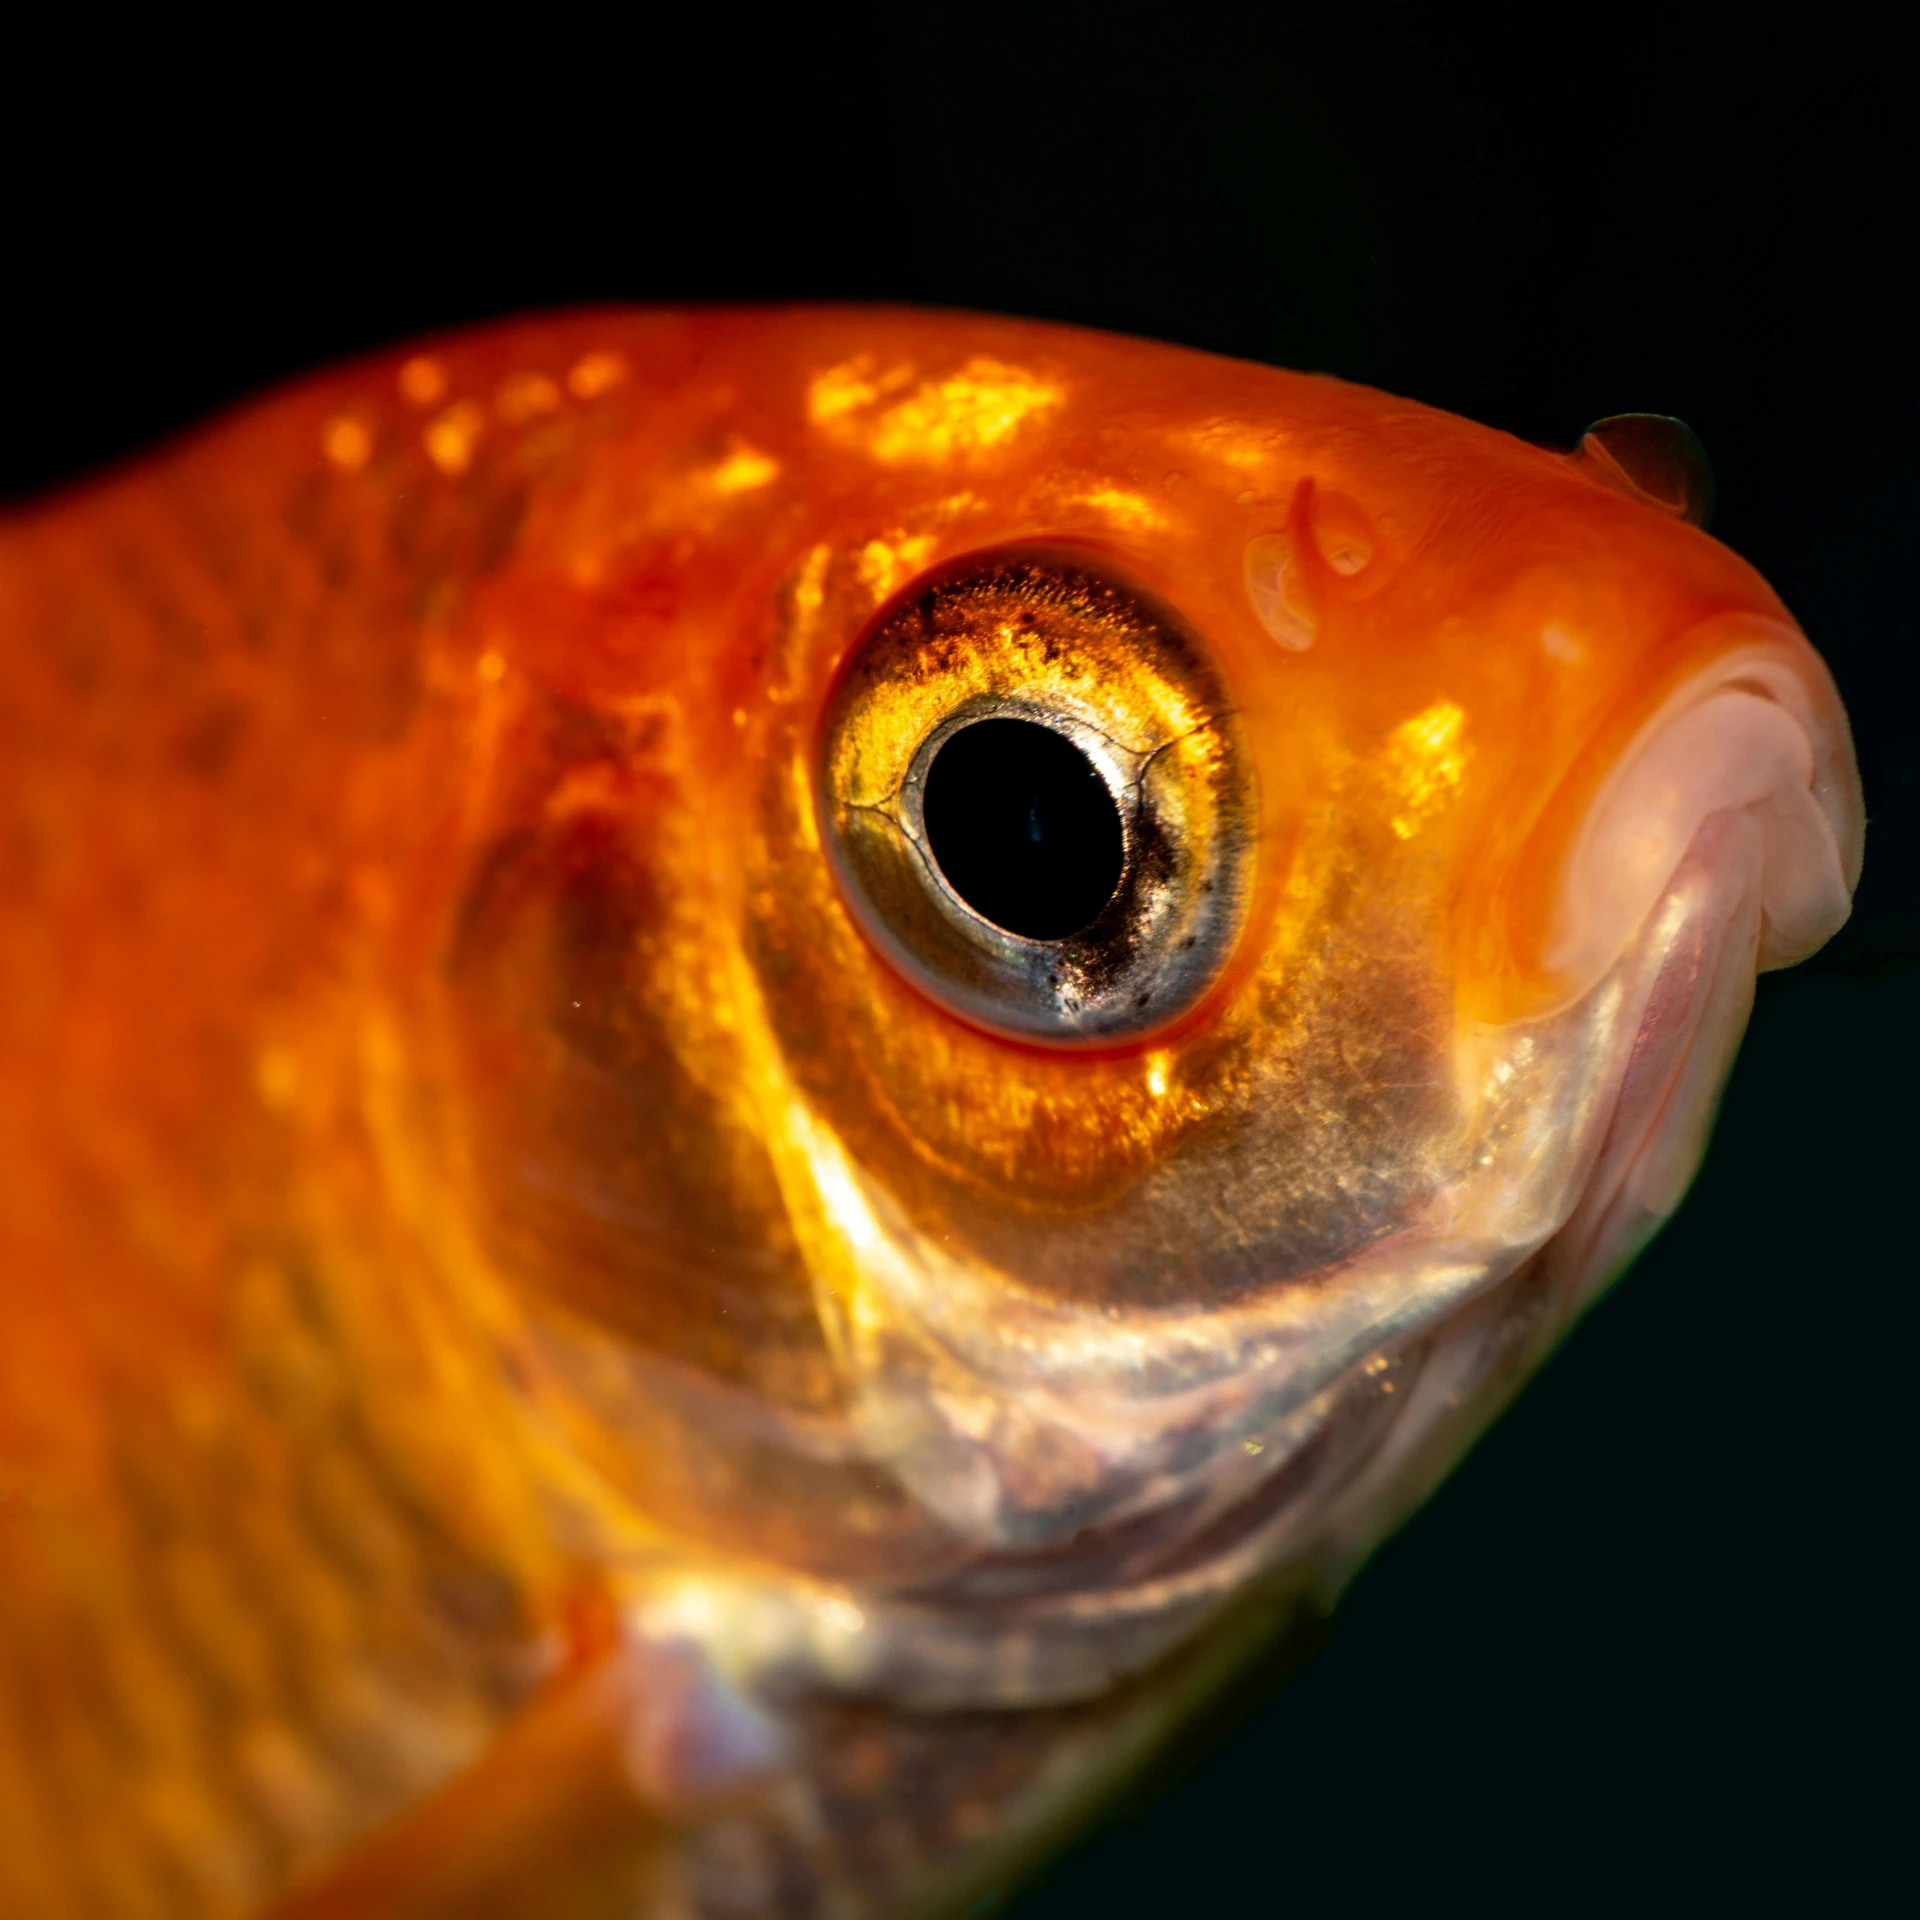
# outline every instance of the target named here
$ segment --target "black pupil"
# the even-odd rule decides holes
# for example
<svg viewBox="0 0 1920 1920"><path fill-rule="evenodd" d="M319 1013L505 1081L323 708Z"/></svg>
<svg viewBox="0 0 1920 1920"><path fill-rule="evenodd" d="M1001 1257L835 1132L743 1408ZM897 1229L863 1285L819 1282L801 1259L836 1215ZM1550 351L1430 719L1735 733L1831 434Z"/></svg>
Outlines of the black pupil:
<svg viewBox="0 0 1920 1920"><path fill-rule="evenodd" d="M1061 734L1031 721L1003 718L979 721L954 733L937 751L926 776L922 805L927 843L949 885L976 913L1010 933L1038 940L1058 939L1080 931L1099 915L1118 887L1124 859L1123 823L1109 789L1087 756Z"/></svg>

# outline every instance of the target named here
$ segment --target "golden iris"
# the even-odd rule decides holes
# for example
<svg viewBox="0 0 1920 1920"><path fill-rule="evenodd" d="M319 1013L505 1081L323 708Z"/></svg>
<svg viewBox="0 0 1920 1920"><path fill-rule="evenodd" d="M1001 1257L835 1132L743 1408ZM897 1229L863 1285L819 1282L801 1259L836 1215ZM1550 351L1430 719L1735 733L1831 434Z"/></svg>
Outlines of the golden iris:
<svg viewBox="0 0 1920 1920"><path fill-rule="evenodd" d="M869 936L921 988L977 1024L1028 1039L1071 1044L1131 1038L1189 1006L1229 953L1242 921L1252 864L1253 782L1230 699L1194 635L1178 617L1087 555L1026 547L971 556L913 583L882 610L855 648L827 709L818 771L822 805L839 880Z"/></svg>

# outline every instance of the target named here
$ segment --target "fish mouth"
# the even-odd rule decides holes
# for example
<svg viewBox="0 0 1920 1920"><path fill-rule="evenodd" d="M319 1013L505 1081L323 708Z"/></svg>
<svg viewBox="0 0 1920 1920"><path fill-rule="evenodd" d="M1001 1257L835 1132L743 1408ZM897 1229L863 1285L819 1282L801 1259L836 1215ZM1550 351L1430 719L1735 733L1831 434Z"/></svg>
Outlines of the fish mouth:
<svg viewBox="0 0 1920 1920"><path fill-rule="evenodd" d="M1717 815L1744 815L1759 832L1760 930L1756 958L1760 971L1795 964L1822 945L1847 918L1863 857L1864 809L1845 712L1824 665L1791 627L1751 615L1728 615L1703 622L1675 643L1676 656L1706 663L1601 728L1560 794L1549 800L1532 861L1554 874L1540 938L1540 961L1568 999L1580 996L1610 967L1653 908L1707 822Z"/></svg>

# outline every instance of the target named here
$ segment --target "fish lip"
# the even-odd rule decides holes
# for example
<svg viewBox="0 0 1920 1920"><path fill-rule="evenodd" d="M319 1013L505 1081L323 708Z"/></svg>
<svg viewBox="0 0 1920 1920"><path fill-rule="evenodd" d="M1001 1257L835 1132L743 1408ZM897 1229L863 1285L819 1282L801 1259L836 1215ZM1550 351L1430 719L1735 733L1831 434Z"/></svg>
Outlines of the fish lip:
<svg viewBox="0 0 1920 1920"><path fill-rule="evenodd" d="M1508 930L1548 988L1527 1007L1528 1018L1575 1003L1628 951L1646 914L1663 894L1715 800L1769 819L1769 907L1761 950L1761 969L1794 964L1829 939L1846 919L1864 856L1864 805L1847 718L1829 670L1796 627L1786 620L1751 612L1715 614L1682 632L1665 652L1692 669L1668 674L1651 694L1605 717L1552 795L1504 890L1510 904L1534 885L1546 889L1538 930L1531 937ZM1631 811L1656 775L1663 746L1680 766L1683 729L1709 740L1714 701L1766 731L1768 711L1797 727L1803 750L1796 755L1786 729L1772 724L1776 776L1769 785L1735 754L1721 795L1702 787L1664 815L1665 837L1631 832ZM1626 877L1619 866L1620 848L1668 847L1666 863ZM1783 762L1798 757L1805 765L1788 772Z"/></svg>
<svg viewBox="0 0 1920 1920"><path fill-rule="evenodd" d="M1864 860L1865 806L1849 719L1829 666L1795 625L1783 619L1741 613L1714 615L1690 630L1681 644L1691 651L1724 641L1727 650L1714 674L1715 684L1745 682L1786 708L1806 729L1813 758L1812 796L1826 818L1849 895L1857 888Z"/></svg>

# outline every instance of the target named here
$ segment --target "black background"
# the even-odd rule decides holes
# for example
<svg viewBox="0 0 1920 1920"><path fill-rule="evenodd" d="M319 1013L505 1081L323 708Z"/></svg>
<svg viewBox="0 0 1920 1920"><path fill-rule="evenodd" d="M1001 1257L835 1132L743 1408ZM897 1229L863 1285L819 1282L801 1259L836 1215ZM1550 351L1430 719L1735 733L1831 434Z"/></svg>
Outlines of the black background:
<svg viewBox="0 0 1920 1920"><path fill-rule="evenodd" d="M95 16L67 35L11 30L0 80L7 190L0 236L0 491L18 497L127 453L282 375L408 334L580 299L908 298L1074 320L1362 379L1561 445L1610 411L1669 410L1698 429L1717 466L1720 535L1767 573L1830 659L1856 725L1872 823L1856 920L1811 967L1767 981L1707 1168L1681 1216L1440 1495L1361 1577L1324 1653L1161 1800L1112 1824L1024 1897L1023 1920L1201 1911L1855 1910L1912 1897L1908 1412L1917 1263L1909 1224L1920 1061L1920 798L1915 781L1915 206L1911 61L1893 10L1442 9L1286 4L818 8L781 17L449 13L437 30L308 9L189 31Z"/></svg>

